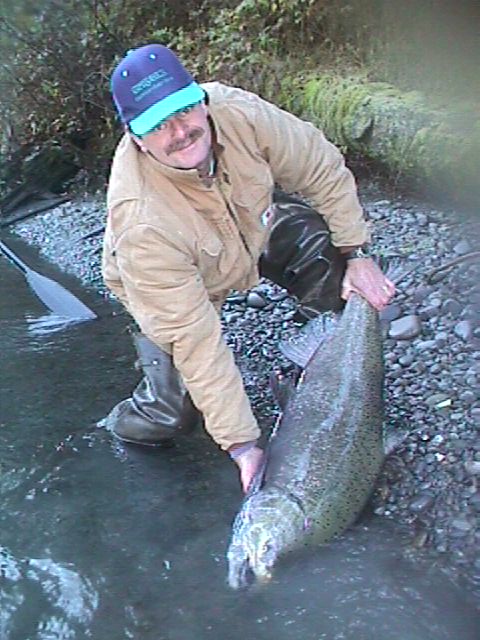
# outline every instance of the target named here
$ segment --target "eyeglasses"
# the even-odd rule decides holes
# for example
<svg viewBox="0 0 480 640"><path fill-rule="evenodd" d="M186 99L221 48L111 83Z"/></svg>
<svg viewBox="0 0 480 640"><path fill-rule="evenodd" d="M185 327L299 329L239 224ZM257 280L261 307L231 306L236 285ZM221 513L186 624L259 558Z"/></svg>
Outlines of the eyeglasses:
<svg viewBox="0 0 480 640"><path fill-rule="evenodd" d="M143 138L148 135L165 131L168 127L170 122L174 120L184 120L199 106L200 102L195 104L188 106L176 112L159 123L153 128L147 132L138 137L142 139Z"/></svg>

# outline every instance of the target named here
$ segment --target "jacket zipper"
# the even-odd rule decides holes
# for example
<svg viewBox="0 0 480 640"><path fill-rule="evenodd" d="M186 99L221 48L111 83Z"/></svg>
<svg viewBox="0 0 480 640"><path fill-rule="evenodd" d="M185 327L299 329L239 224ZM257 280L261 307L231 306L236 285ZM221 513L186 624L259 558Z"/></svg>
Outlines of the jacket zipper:
<svg viewBox="0 0 480 640"><path fill-rule="evenodd" d="M247 253L253 262L253 256L244 236L243 232L241 231L238 219L234 211L229 202L228 198L226 197L221 185L220 181L219 179L216 185L222 197L227 208L228 213L234 222L245 249Z"/></svg>

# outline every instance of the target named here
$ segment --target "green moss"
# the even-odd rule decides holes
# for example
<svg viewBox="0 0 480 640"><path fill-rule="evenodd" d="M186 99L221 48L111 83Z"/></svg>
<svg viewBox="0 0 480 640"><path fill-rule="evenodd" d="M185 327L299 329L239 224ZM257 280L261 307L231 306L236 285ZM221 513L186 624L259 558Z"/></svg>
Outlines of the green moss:
<svg viewBox="0 0 480 640"><path fill-rule="evenodd" d="M420 91L403 92L387 83L368 82L362 77L339 77L329 73L318 75L284 77L281 83L281 91L269 98L285 108L311 121L324 130L327 137L344 151L357 151L384 168L389 175L395 179L404 178L419 185L426 185L438 192L451 195L453 200L473 200L480 196L478 182L480 155L480 120L468 127L460 116L467 111L466 107L460 115L428 107ZM462 127L456 127L454 122L461 122Z"/></svg>

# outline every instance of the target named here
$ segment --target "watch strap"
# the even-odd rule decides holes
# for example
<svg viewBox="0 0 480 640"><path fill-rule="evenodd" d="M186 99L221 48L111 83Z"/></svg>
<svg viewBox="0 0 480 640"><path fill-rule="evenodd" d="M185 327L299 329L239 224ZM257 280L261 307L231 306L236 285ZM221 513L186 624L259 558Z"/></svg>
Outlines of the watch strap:
<svg viewBox="0 0 480 640"><path fill-rule="evenodd" d="M346 260L349 260L361 258L370 258L371 254L369 249L367 245L362 245L343 254Z"/></svg>

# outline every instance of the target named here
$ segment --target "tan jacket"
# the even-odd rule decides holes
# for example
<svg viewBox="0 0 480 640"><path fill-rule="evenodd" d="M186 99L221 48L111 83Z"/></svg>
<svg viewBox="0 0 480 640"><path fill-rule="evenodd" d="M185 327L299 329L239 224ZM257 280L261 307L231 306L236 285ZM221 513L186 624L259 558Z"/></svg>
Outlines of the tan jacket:
<svg viewBox="0 0 480 640"><path fill-rule="evenodd" d="M273 185L277 183L290 192L298 191L309 197L325 218L336 246L357 245L366 241L368 236L352 175L345 167L341 154L318 129L246 91L216 83L202 85L209 95L209 112L216 138L217 172L212 185L208 188L200 179L196 170L178 170L163 165L139 150L128 134L123 137L115 153L108 190L108 218L104 243L103 272L106 283L124 304L147 336L170 353L197 408L204 414L207 431L223 449L259 437L259 430L231 352L223 340L219 315L220 306L231 289L241 290L254 286L258 281L257 262L269 232L262 222L262 214L270 204Z"/></svg>

